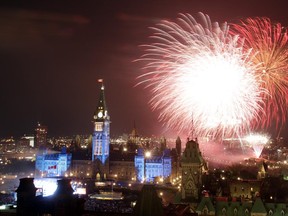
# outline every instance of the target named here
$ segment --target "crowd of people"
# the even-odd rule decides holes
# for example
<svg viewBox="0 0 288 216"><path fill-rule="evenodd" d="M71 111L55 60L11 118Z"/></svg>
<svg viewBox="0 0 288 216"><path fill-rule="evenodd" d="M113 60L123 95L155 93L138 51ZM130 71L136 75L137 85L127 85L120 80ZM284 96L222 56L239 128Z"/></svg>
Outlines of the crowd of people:
<svg viewBox="0 0 288 216"><path fill-rule="evenodd" d="M16 203L15 196L14 194L10 193L9 194L5 193L0 193L0 205L14 204Z"/></svg>
<svg viewBox="0 0 288 216"><path fill-rule="evenodd" d="M124 200L101 200L89 198L90 199L87 199L84 206L84 210L89 211L101 212L118 213L131 213L133 212L133 208L131 202Z"/></svg>

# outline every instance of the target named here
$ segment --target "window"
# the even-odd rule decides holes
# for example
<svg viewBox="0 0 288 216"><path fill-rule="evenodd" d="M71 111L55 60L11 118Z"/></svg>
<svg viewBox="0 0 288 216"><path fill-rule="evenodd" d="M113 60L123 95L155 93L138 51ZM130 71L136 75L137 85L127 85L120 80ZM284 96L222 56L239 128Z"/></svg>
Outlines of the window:
<svg viewBox="0 0 288 216"><path fill-rule="evenodd" d="M227 211L226 210L224 207L222 210L222 215L225 216L226 216Z"/></svg>
<svg viewBox="0 0 288 216"><path fill-rule="evenodd" d="M208 211L209 213L207 206L205 204L205 207L203 209L203 213L202 214L206 216L207 214L208 216Z"/></svg>
<svg viewBox="0 0 288 216"><path fill-rule="evenodd" d="M246 207L245 211L245 215L249 215L249 211Z"/></svg>
<svg viewBox="0 0 288 216"><path fill-rule="evenodd" d="M237 208L234 208L233 215L236 216L237 216L238 211Z"/></svg>

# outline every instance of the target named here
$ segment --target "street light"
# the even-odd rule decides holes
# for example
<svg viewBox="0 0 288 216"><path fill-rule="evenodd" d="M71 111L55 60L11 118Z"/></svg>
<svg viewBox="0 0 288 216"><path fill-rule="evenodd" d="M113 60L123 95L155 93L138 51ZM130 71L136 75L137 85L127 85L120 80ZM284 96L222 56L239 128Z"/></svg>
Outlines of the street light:
<svg viewBox="0 0 288 216"><path fill-rule="evenodd" d="M147 177L146 176L147 172L146 171L146 159L151 157L151 152L150 151L146 151L144 155L144 182L146 182Z"/></svg>

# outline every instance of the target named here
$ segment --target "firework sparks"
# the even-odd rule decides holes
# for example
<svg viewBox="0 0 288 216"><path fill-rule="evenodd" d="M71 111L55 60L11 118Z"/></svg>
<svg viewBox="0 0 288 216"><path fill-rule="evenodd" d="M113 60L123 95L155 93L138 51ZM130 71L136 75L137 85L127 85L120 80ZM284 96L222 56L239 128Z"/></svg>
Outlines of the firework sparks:
<svg viewBox="0 0 288 216"><path fill-rule="evenodd" d="M254 153L257 158L259 158L261 154L263 149L267 143L269 139L267 136L259 134L251 134L247 136L243 139L246 141L252 146Z"/></svg>
<svg viewBox="0 0 288 216"><path fill-rule="evenodd" d="M200 13L202 23L198 23L190 14L181 14L177 22L163 21L156 27L151 29L155 30L152 38L155 42L145 46L146 52L141 59L147 62L143 75L139 76L139 84L145 84L151 91L153 96L150 102L153 109L160 112L159 119L164 122L167 126L187 134L191 131L192 123L194 132L196 136L202 136L211 135L216 136L241 132L248 128L251 121L257 118L257 114L261 109L261 94L263 93L257 80L254 75L255 65L249 62L250 55L249 51L244 53L237 36L232 36L228 35L228 26L225 22L221 26L216 22L212 23L207 15Z"/></svg>
<svg viewBox="0 0 288 216"><path fill-rule="evenodd" d="M238 34L245 39L244 48L250 50L252 47L252 53L253 53L251 61L258 65L258 69L256 70L257 76L262 86L269 93L262 96L264 101L263 108L264 112L260 113L260 121L254 126L262 128L268 127L274 124L280 127L286 122L287 118L288 96L288 34L287 29L282 27L280 23L273 24L269 18L259 18L258 18L242 20L240 24L232 25L232 34Z"/></svg>

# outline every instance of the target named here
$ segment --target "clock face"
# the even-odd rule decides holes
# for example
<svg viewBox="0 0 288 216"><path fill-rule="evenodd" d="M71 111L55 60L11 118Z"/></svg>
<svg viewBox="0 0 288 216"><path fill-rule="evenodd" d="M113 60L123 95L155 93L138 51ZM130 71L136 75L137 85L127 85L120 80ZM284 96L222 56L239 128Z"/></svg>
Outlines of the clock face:
<svg viewBox="0 0 288 216"><path fill-rule="evenodd" d="M99 113L98 111L98 117L101 118L103 117L103 114L101 110Z"/></svg>

